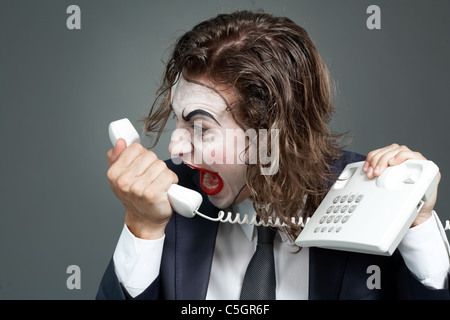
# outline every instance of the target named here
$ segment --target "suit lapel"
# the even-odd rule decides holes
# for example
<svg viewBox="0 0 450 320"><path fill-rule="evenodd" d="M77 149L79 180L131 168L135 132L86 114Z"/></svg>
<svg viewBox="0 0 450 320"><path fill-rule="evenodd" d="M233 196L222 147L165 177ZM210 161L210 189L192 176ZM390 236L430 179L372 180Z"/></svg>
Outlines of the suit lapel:
<svg viewBox="0 0 450 320"><path fill-rule="evenodd" d="M190 219L177 215L176 232L176 248L175 252L176 256L175 277L176 299L186 300L187 299L205 299L209 280L218 227L218 223L207 220L200 217L195 217ZM204 213L209 212L203 207L200 212Z"/></svg>
<svg viewBox="0 0 450 320"><path fill-rule="evenodd" d="M345 267L346 267L348 257L348 253L341 251L316 248L310 248L309 281L309 300L337 300L340 296Z"/></svg>
<svg viewBox="0 0 450 320"><path fill-rule="evenodd" d="M218 227L219 223L210 221L200 217L186 218L180 215L176 215L175 231L176 233L175 258L175 289L176 299L186 300L189 299L205 299L208 286ZM203 201L199 211L204 214L211 216L217 216L218 210L208 200L207 195L202 192ZM191 178L196 190L200 191L199 180L199 171L195 170Z"/></svg>
<svg viewBox="0 0 450 320"><path fill-rule="evenodd" d="M160 273L160 297L163 299L173 300L178 299L205 299L208 285L211 266L215 245L215 241L219 224L199 217L186 218L178 214L174 213L166 228L166 234L164 247L162 257ZM218 210L208 200L206 195L200 190L199 183L199 171L190 169L184 164L177 165L169 159L166 163L169 169L175 172L179 179L179 184L183 186L200 192L203 198L203 202L199 210L204 214L212 216L217 216Z"/></svg>

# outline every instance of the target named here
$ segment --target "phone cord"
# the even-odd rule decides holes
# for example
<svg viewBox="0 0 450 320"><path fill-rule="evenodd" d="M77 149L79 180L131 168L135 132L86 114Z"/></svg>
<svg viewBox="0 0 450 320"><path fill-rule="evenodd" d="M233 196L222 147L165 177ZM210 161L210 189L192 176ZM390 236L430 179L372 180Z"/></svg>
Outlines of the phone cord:
<svg viewBox="0 0 450 320"><path fill-rule="evenodd" d="M272 217L269 217L267 223L262 220L257 221L257 217L256 213L249 221L248 215L244 214L242 218L240 213L236 213L234 219L232 216L232 212L225 213L224 211L220 211L217 218L213 218L203 214L195 210L194 212L198 215L206 219L211 221L218 222L236 224L245 224L269 227L267 226L276 227L284 227L288 224L280 221L279 217L276 218L274 223ZM292 224L295 224L304 227L310 218L308 217L304 223L302 217L297 218L293 217L291 219Z"/></svg>
<svg viewBox="0 0 450 320"><path fill-rule="evenodd" d="M262 220L257 221L257 215L253 215L253 216L249 221L248 215L244 214L242 219L240 213L236 213L234 219L232 216L232 212L225 213L224 211L220 211L217 218L213 218L203 214L196 210L194 212L198 215L206 219L211 221L218 222L236 224L246 224L259 226L262 225L266 227L268 226L277 227L283 227L287 226L286 223L280 221L279 217L276 218L274 223L272 217L269 217L267 223ZM296 224L303 227L309 222L310 218L309 216L304 223L302 216L297 218L293 217L291 219L292 224ZM446 231L450 230L450 221L446 219L444 230Z"/></svg>

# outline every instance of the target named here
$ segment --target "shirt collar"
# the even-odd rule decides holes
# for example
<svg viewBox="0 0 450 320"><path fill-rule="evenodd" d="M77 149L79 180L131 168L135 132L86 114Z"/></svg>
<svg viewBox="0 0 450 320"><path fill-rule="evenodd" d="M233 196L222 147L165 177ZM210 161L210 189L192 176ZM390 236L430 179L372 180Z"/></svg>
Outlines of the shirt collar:
<svg viewBox="0 0 450 320"><path fill-rule="evenodd" d="M232 208L234 213L239 213L242 220L245 214L249 215L248 216L248 221L251 221L254 216L256 215L256 211L254 209L252 200L250 198L246 198L246 199L238 204L233 205ZM251 224L240 224L241 227L246 237L249 241L253 241L257 233L255 225ZM283 232L277 232L281 237L282 242L289 241L288 236Z"/></svg>

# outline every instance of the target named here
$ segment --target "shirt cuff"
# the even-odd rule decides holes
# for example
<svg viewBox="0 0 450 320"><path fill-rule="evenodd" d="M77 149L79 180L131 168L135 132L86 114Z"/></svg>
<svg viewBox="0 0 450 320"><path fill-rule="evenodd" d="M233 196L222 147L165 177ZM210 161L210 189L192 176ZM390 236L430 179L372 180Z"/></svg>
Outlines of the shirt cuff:
<svg viewBox="0 0 450 320"><path fill-rule="evenodd" d="M450 248L443 226L436 213L433 211L432 216L428 220L417 226L409 229L405 236L400 243L398 247L407 267L418 279L421 283L430 288L435 289L442 289L447 287L447 277L450 266L449 258Z"/></svg>
<svg viewBox="0 0 450 320"><path fill-rule="evenodd" d="M159 274L162 253L165 235L159 239L155 240L146 240L135 237L130 231L125 224L114 252L113 258L116 274L119 280L133 298L141 293L156 279Z"/></svg>

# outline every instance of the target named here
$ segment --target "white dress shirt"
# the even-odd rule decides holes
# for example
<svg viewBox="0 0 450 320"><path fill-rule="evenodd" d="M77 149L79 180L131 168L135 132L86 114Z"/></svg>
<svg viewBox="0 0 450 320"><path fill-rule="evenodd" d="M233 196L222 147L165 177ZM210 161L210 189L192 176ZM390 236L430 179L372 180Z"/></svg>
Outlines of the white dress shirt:
<svg viewBox="0 0 450 320"><path fill-rule="evenodd" d="M206 299L239 299L242 283L247 266L256 248L257 238L257 233L254 225L244 225L225 223L221 223L218 230ZM442 224L433 210L433 216L425 222L409 230L398 248L409 270L425 285L431 288L440 289L445 287L450 265L449 259L450 253L450 247ZM145 240L137 238L131 233L125 225L120 237L113 256L117 277L132 297L139 295L150 285L159 274L163 245L165 236L157 240ZM298 254L293 254L298 248L287 238L286 234L278 232L274 242L274 250L276 277L276 297L281 300L294 299L308 299L309 259L309 248L303 248ZM236 212L248 213L250 217L255 213L251 201L248 199L233 208Z"/></svg>

